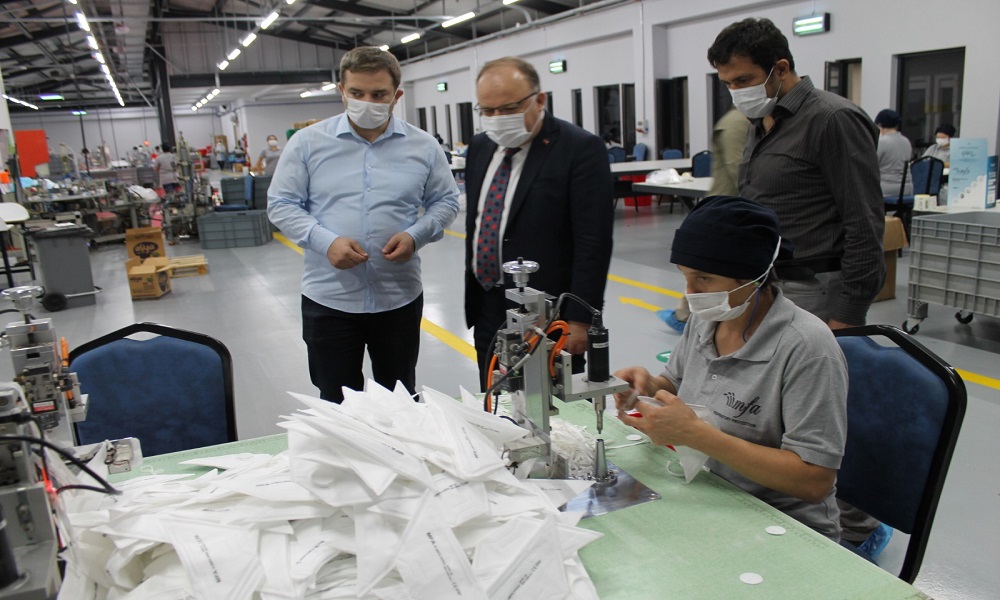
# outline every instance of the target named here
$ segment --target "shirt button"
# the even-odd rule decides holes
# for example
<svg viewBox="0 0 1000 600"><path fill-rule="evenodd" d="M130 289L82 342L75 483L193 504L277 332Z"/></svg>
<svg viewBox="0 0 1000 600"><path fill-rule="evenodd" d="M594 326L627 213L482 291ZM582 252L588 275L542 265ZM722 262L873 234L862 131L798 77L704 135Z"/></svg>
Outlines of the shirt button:
<svg viewBox="0 0 1000 600"><path fill-rule="evenodd" d="M711 377L712 380L716 380L718 377L718 375L714 374Z"/></svg>
<svg viewBox="0 0 1000 600"><path fill-rule="evenodd" d="M366 167L368 171L371 171L372 169L372 167L370 166L368 166Z"/></svg>

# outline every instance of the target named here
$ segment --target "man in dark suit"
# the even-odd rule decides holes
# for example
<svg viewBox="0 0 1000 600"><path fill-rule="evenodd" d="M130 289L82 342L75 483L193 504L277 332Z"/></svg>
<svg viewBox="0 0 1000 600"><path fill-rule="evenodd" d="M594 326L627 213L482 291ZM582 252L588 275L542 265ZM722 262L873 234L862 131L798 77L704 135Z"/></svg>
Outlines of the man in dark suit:
<svg viewBox="0 0 1000 600"><path fill-rule="evenodd" d="M467 153L466 180L467 191L465 308L467 325L473 328L483 390L492 349L489 344L497 330L505 324L508 304L503 290L513 283L498 267L504 262L522 258L540 263L540 269L530 277L529 285L555 297L568 291L601 310L612 249L613 211L613 186L605 145L599 137L545 113L546 101L536 70L524 60L508 57L485 63L477 78L477 108L484 132L472 137ZM592 314L577 301L565 300L559 317L569 322L570 334L564 349L574 355L574 371L581 371Z"/></svg>

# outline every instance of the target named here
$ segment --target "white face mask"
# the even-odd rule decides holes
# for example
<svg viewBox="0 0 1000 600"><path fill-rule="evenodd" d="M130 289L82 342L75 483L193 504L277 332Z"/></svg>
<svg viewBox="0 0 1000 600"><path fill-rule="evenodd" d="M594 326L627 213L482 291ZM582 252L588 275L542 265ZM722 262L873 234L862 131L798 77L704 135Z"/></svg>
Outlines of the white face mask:
<svg viewBox="0 0 1000 600"><path fill-rule="evenodd" d="M365 129L377 129L387 122L391 114L392 103L376 103L363 101L355 99L348 99L346 110L348 116L353 123L360 128Z"/></svg>
<svg viewBox="0 0 1000 600"><path fill-rule="evenodd" d="M777 101L777 94L773 97L768 97L765 85L773 72L773 66L764 83L740 89L730 89L733 102L737 109L747 117L753 119L762 118L770 114Z"/></svg>
<svg viewBox="0 0 1000 600"><path fill-rule="evenodd" d="M273 148L277 148L278 144L277 140L268 140L268 143L269 147Z"/></svg>
<svg viewBox="0 0 1000 600"><path fill-rule="evenodd" d="M949 145L950 141L950 138L936 138L936 144L939 146L945 146Z"/></svg>
<svg viewBox="0 0 1000 600"><path fill-rule="evenodd" d="M481 117L481 122L488 137L499 146L507 148L514 148L522 146L532 137L534 131L525 130L525 113L511 114L512 115L485 116ZM543 115L539 115L535 125L535 130L539 127Z"/></svg>
<svg viewBox="0 0 1000 600"><path fill-rule="evenodd" d="M750 295L743 303L735 307L730 307L729 300L730 294L741 289L764 279L772 268L780 249L781 239L780 237L770 264L763 274L757 278L729 291L685 294L691 313L706 321L725 321L735 319L742 315L746 310L751 299L759 292L759 288L755 293Z"/></svg>

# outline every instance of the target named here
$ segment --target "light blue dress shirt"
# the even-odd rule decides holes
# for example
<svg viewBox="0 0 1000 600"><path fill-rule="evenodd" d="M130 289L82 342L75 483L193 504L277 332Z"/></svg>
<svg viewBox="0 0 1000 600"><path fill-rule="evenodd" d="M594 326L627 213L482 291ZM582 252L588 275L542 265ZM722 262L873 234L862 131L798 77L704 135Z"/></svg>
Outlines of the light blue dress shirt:
<svg viewBox="0 0 1000 600"><path fill-rule="evenodd" d="M374 313L397 309L415 300L422 291L418 253L405 263L392 262L384 258L381 250L393 235L403 230L413 238L417 250L443 237L444 230L456 217L458 210L458 189L445 156L436 140L429 134L393 116L385 132L371 144L352 129L345 113L317 123L296 133L285 145L268 191L268 216L286 236L305 250L302 294L323 306L350 313ZM326 256L327 249L340 235L356 240L369 256L368 261L346 270L333 268Z"/></svg>

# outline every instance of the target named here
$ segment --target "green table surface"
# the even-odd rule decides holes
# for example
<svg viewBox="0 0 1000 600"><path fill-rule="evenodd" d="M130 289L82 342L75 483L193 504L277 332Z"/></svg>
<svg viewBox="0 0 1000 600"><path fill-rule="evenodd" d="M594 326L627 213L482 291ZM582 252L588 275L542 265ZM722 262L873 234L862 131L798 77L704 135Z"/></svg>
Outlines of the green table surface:
<svg viewBox="0 0 1000 600"><path fill-rule="evenodd" d="M582 520L579 525L605 535L581 550L582 558L603 600L716 599L721 600L746 599L886 599L929 598L918 590L709 472L703 472L690 484L666 473L665 465L673 451L645 444L609 451L609 460L660 494L662 499ZM146 458L140 471L113 476L112 481L121 481L152 472L201 474L208 469L178 464L197 457L244 452L276 454L288 448L286 435L281 434ZM561 419L593 430L594 412L589 402L557 403ZM627 443L625 436L635 431L613 418L605 418L604 437L612 440L609 444ZM757 586L741 582L740 575L754 572L764 579ZM764 530L773 524L785 528L786 534L774 537Z"/></svg>

